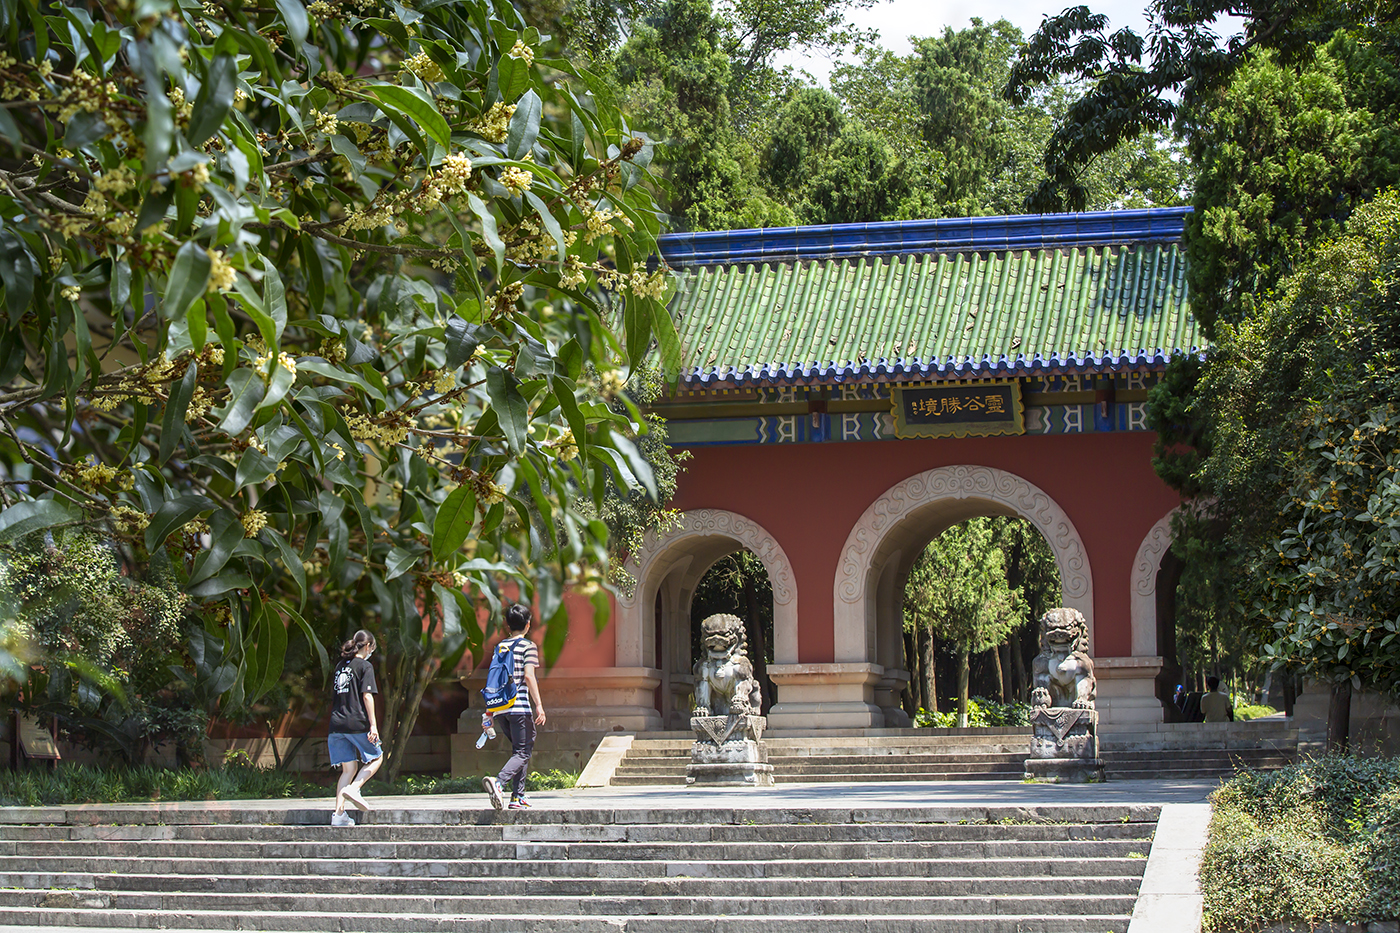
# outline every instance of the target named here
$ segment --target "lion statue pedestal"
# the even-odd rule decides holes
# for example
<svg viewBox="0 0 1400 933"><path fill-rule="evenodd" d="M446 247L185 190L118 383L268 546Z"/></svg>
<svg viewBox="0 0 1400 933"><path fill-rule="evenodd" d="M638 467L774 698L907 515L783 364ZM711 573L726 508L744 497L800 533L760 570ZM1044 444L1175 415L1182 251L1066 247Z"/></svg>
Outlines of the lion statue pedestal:
<svg viewBox="0 0 1400 933"><path fill-rule="evenodd" d="M1100 757L1097 734L1098 716L1095 706L1096 686L1093 661L1087 654L1087 622L1078 610L1059 608L1048 611L1041 619L1040 653L1033 660L1030 722L1032 729L1029 757L1025 763L1025 777L1029 780L1054 783L1100 782L1104 780L1104 763Z"/></svg>
<svg viewBox="0 0 1400 933"><path fill-rule="evenodd" d="M752 666L746 655L746 643L743 621L734 615L716 614L702 621L702 640L704 655L695 665L695 708L690 722L697 739L693 742L686 778L689 786L769 786L773 784L772 765L768 763L766 745L761 741L767 718L757 714L762 710L760 685L754 677Z"/></svg>

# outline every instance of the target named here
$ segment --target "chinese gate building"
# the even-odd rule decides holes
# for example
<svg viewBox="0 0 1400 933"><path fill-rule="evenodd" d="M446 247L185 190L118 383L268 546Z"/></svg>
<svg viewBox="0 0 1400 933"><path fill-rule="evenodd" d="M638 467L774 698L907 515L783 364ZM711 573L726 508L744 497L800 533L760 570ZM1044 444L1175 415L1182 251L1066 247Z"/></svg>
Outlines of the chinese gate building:
<svg viewBox="0 0 1400 933"><path fill-rule="evenodd" d="M1179 498L1153 472L1145 399L1173 353L1199 353L1204 345L1189 311L1182 240L1184 208L1082 214L954 219L673 235L664 238L663 253L683 279L673 307L686 356L678 385L653 408L666 417L672 445L691 451L673 506L681 513L678 528L648 538L628 566L638 583L599 637L580 611L558 664L544 680L552 727L593 733L684 728L692 686L690 599L704 572L725 555L746 547L763 562L773 589L775 702L770 729L907 727L899 696L908 678L902 647L902 590L911 564L929 541L955 523L982 515L1022 516L1044 534L1059 564L1065 604L1085 614L1099 681L1099 708L1105 724L1159 724L1174 678L1170 595L1176 578L1158 580Z"/></svg>

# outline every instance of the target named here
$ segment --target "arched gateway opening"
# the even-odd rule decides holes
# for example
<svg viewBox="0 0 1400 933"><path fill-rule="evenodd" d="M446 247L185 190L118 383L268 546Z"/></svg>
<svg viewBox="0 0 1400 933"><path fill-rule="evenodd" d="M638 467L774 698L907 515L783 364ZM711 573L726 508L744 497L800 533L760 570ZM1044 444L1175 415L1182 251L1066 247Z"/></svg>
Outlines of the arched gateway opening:
<svg viewBox="0 0 1400 933"><path fill-rule="evenodd" d="M923 472L894 485L870 505L849 533L841 554L834 585L834 631L837 662L866 662L869 666L867 709L873 725L906 725L909 719L900 706L900 695L910 676L904 665L902 598L910 568L928 542L957 523L979 516L1018 516L1028 521L1044 536L1056 558L1062 582L1064 605L1080 610L1089 623L1091 653L1094 639L1093 584L1082 538L1064 510L1046 492L1011 472L983 466L951 466Z"/></svg>
<svg viewBox="0 0 1400 933"><path fill-rule="evenodd" d="M662 534L648 533L638 553L629 558L626 567L637 582L631 598L618 598L617 655L623 662L656 669L659 682L656 692L657 727L685 729L690 713L688 699L693 689L691 672L693 667L690 608L698 584L715 562L736 551L747 549L762 563L773 591L773 654L778 663L797 656L797 594L790 561L774 537L758 524L732 511L700 509L682 513L677 526Z"/></svg>

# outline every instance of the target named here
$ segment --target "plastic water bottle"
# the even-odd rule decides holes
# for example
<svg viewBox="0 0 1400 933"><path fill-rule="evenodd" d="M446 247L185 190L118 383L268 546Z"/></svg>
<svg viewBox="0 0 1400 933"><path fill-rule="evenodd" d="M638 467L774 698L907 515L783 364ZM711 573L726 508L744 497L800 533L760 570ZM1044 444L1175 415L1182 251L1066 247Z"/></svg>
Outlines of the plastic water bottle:
<svg viewBox="0 0 1400 933"><path fill-rule="evenodd" d="M494 719L489 713L482 716L482 732L476 743L476 748L481 749L488 740L496 738L496 731L494 727Z"/></svg>

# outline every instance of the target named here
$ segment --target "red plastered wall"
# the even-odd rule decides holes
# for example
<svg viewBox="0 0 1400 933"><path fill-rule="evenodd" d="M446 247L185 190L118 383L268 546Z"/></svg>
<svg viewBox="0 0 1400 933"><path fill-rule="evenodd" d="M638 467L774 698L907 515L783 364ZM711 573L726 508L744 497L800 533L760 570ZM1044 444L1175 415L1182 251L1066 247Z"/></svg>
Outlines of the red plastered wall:
<svg viewBox="0 0 1400 933"><path fill-rule="evenodd" d="M849 532L866 508L890 487L917 473L943 466L970 465L993 467L1015 474L1044 490L1066 511L1084 541L1094 584L1095 654L1107 657L1131 655L1129 590L1133 559L1144 536L1180 499L1154 473L1151 464L1153 433L1136 432L954 439L917 439L884 442L733 446L693 448L673 504L676 509L718 508L737 512L759 523L779 540L793 566L799 597L799 660L808 664L834 661L833 590L839 555Z"/></svg>

